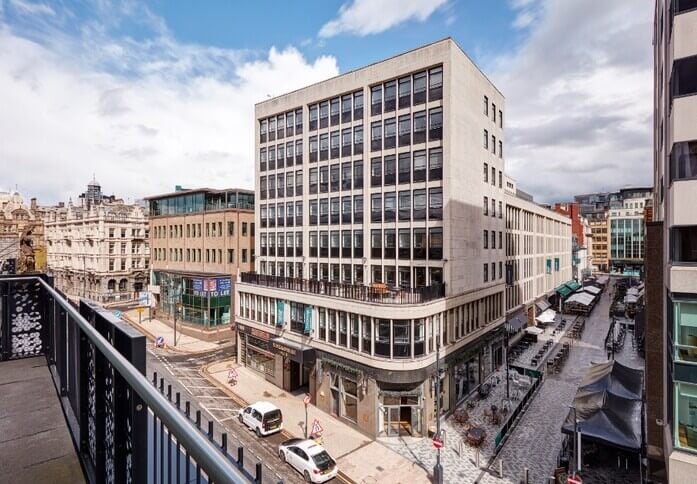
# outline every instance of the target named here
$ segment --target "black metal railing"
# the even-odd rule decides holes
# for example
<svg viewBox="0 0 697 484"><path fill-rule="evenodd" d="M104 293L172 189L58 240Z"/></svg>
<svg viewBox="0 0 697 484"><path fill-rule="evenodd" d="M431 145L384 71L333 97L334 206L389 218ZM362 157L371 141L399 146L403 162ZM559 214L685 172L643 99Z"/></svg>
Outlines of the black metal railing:
<svg viewBox="0 0 697 484"><path fill-rule="evenodd" d="M384 284L363 285L285 277L266 275L250 272L241 273L241 282L246 283L318 295L323 295L372 303L391 304L416 304L428 302L445 297L445 284L441 284L414 288L391 287Z"/></svg>
<svg viewBox="0 0 697 484"><path fill-rule="evenodd" d="M163 394L162 384L159 392L146 378L145 337L130 326L90 300L80 300L79 309L68 302L63 295L53 288L52 279L44 275L0 277L0 361L45 355L88 482L192 482L240 483L261 482L261 464L256 463L257 476L244 469L243 448L239 447L236 459L227 454L227 439L219 445L200 430L200 417L196 427L189 419L188 412L182 410Z"/></svg>

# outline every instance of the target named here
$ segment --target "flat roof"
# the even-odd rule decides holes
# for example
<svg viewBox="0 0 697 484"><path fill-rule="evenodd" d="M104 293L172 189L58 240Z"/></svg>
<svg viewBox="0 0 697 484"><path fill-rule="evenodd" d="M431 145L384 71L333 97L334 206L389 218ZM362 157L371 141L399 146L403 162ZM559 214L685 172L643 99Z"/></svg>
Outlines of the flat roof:
<svg viewBox="0 0 697 484"><path fill-rule="evenodd" d="M150 200L163 198L167 198L180 195L186 195L198 193L223 193L232 191L246 193L250 194L254 194L254 190L238 188L215 189L206 187L201 188L189 189L184 189L177 191L152 196L144 197L144 200Z"/></svg>
<svg viewBox="0 0 697 484"><path fill-rule="evenodd" d="M446 37L388 57L350 70L332 77L306 85L300 88L289 91L274 97L257 102L255 106L262 105L273 101L277 99L321 84L329 81L343 77L391 60L429 47L441 43L450 42L458 48L472 64L487 80L498 93L505 99L504 95L493 82L481 69L467 53L458 44L451 36Z"/></svg>

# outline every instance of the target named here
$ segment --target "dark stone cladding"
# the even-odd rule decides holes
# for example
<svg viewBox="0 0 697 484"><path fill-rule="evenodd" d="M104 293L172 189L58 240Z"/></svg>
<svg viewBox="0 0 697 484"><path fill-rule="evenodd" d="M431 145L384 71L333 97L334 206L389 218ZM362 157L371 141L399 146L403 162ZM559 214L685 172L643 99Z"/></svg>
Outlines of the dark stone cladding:
<svg viewBox="0 0 697 484"><path fill-rule="evenodd" d="M663 414L663 409L665 393L664 370L667 360L664 356L663 347L666 339L665 328L665 304L666 290L664 283L664 241L663 222L646 222L645 282L646 286L645 373L646 397L647 446L648 458L661 468L664 457L664 443L663 427L657 424L657 420L669 424Z"/></svg>

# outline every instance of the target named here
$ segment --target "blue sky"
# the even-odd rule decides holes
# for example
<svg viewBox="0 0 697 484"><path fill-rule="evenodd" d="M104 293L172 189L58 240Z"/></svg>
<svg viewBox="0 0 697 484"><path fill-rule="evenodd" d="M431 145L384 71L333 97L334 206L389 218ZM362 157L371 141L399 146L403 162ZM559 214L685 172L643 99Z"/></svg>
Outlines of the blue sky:
<svg viewBox="0 0 697 484"><path fill-rule="evenodd" d="M544 202L569 199L573 194L651 182L652 2L583 0L363 0L282 2L86 0L0 0L0 162L4 175L0 189L18 188L26 197L37 196L42 204L77 197L94 173L106 191L131 199L171 190L174 185L253 187L253 103L451 35L506 96L506 169L525 190Z"/></svg>

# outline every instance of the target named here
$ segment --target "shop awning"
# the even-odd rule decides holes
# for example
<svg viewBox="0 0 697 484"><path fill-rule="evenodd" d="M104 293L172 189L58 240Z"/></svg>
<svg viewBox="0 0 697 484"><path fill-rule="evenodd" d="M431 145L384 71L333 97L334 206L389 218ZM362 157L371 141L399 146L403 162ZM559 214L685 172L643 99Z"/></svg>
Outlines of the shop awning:
<svg viewBox="0 0 697 484"><path fill-rule="evenodd" d="M589 293L593 295L598 295L601 291L601 289L595 286L584 286L583 289L583 291Z"/></svg>
<svg viewBox="0 0 697 484"><path fill-rule="evenodd" d="M562 284L555 289L555 292L559 294L561 297L565 298L570 294L573 292L566 284Z"/></svg>
<svg viewBox="0 0 697 484"><path fill-rule="evenodd" d="M312 363L315 359L315 352L314 348L303 344L292 341L282 337L276 337L271 340L271 347L279 353L298 363Z"/></svg>
<svg viewBox="0 0 697 484"><path fill-rule="evenodd" d="M542 312L543 312L551 307L550 303L548 302L546 298L542 298L544 299L541 299L535 303L536 307Z"/></svg>
<svg viewBox="0 0 697 484"><path fill-rule="evenodd" d="M509 324L512 331L516 331L527 326L527 315L525 311L521 310L507 317L507 323Z"/></svg>
<svg viewBox="0 0 697 484"><path fill-rule="evenodd" d="M581 284L574 280L567 282L566 285L572 292L577 290L577 289L581 288Z"/></svg>
<svg viewBox="0 0 697 484"><path fill-rule="evenodd" d="M538 335L544 333L544 330L540 328L536 327L527 327L526 329L525 327L525 332L529 334Z"/></svg>
<svg viewBox="0 0 697 484"><path fill-rule="evenodd" d="M536 320L541 323L546 324L547 324L551 323L555 321L556 312L552 309L548 309L536 317Z"/></svg>
<svg viewBox="0 0 697 484"><path fill-rule="evenodd" d="M591 306L594 300L594 296L588 293L584 292L580 292L574 294L568 298L565 302L565 304L577 303L585 306Z"/></svg>

